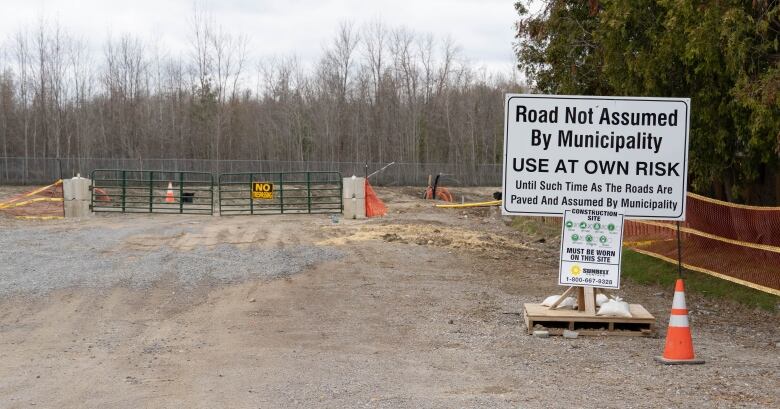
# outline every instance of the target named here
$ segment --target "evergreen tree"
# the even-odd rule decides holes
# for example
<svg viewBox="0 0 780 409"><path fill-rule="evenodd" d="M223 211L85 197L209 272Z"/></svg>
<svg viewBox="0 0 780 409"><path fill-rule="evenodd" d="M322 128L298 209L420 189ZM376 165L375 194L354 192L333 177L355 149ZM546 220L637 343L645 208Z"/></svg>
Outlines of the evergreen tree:
<svg viewBox="0 0 780 409"><path fill-rule="evenodd" d="M520 67L539 91L544 93L673 97L690 97L692 101L689 167L691 186L693 190L731 200L761 203L777 203L779 182L778 155L780 132L780 4L777 0L730 1L716 0L688 1L664 0L547 0L538 11L532 12L528 1L515 3L519 16L515 48Z"/></svg>

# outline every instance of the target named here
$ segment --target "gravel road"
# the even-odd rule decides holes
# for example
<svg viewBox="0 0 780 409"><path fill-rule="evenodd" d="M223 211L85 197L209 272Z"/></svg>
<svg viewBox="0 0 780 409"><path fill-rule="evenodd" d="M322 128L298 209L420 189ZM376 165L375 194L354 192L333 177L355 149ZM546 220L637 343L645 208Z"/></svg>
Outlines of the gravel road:
<svg viewBox="0 0 780 409"><path fill-rule="evenodd" d="M418 199L418 188L377 189L392 212L385 219L332 221L328 216L295 215L222 217L165 215L103 215L80 221L67 220L40 222L0 219L0 408L259 408L539 408L603 407L608 408L775 408L780 406L780 312L753 310L728 301L690 293L687 298L696 352L708 362L699 366L660 366L652 358L662 352L673 290L624 281L618 295L633 303L640 303L657 318L661 334L656 338L605 337L537 338L527 335L522 318L523 303L536 302L560 290L555 281L559 243L554 233L522 233L508 227L496 210L441 211ZM466 200L488 198L493 189L471 189Z"/></svg>
<svg viewBox="0 0 780 409"><path fill-rule="evenodd" d="M128 238L136 236L180 236L195 231L195 226L177 227L161 227L152 225L119 230L108 227L94 227L56 231L45 229L7 229L0 237L0 257L5 261L0 267L0 296L21 293L45 294L53 290L75 286L91 288L108 288L119 284L135 287L149 287L154 283L172 276L183 285L191 286L204 281L215 281L219 283L235 283L250 279L270 279L295 274L314 264L337 258L343 253L332 248L303 245L289 248L250 248L227 244L210 247L197 247L184 251L163 244L141 249L121 246Z"/></svg>

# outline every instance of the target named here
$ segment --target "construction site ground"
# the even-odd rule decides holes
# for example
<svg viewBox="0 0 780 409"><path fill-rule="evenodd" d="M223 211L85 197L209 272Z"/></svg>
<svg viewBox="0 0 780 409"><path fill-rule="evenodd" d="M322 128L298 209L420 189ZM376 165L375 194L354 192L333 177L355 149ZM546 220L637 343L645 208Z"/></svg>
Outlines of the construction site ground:
<svg viewBox="0 0 780 409"><path fill-rule="evenodd" d="M655 314L661 333L655 338L621 337L537 338L525 332L521 306L563 291L557 284L559 240L554 228L518 232L496 208L438 209L420 198L421 188L377 188L390 211L385 218L334 221L329 215L217 216L100 214L83 220L24 221L0 215L0 408L205 408L356 407L471 408L606 407L613 408L704 407L780 407L780 313L749 309L736 303L688 294L696 353L708 363L696 366L661 366L652 359L662 352L673 289L647 286L624 280L617 294ZM457 201L487 201L495 188L452 189ZM1 187L0 200L25 188Z"/></svg>

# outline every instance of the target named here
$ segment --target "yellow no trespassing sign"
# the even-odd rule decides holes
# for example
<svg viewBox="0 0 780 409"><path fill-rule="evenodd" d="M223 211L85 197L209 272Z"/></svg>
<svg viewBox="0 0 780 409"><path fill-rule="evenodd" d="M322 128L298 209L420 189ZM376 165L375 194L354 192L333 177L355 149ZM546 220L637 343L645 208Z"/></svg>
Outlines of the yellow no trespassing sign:
<svg viewBox="0 0 780 409"><path fill-rule="evenodd" d="M252 182L252 199L273 199L273 184L265 182Z"/></svg>

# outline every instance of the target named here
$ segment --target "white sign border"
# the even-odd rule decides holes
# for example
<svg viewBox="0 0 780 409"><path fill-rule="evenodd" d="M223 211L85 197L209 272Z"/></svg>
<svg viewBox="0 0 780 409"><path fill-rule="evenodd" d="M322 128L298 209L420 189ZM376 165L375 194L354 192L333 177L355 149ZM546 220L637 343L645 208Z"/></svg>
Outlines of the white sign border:
<svg viewBox="0 0 780 409"><path fill-rule="evenodd" d="M690 139L690 107L688 98L668 98L646 97L596 96L558 95L532 94L505 94L505 118L504 141L504 156L502 186L502 210L504 215L535 216L563 216L563 213L537 212L523 212L511 211L506 208L507 188L508 141L509 131L509 101L514 98L559 99L602 100L623 100L669 102L673 100L684 104L686 112L685 141L685 148L683 164L685 171L682 180L682 193L681 210L678 216L672 217L641 215L630 215L623 213L625 219L669 220L684 221L687 202L688 159Z"/></svg>
<svg viewBox="0 0 780 409"><path fill-rule="evenodd" d="M618 213L621 219L619 245L618 258L618 262L617 264L618 270L616 287L609 287L589 285L572 285L572 283L563 283L561 279L562 278L563 254L565 239L564 240L566 226L565 225L566 217L565 213L562 218L561 243L559 254L559 262L558 285L562 286L577 287L589 287L619 290L621 281L622 271L622 261L623 243L624 227L626 218L624 214ZM615 265L613 264L590 262L579 262L585 264ZM564 212L571 212L574 209L569 209Z"/></svg>

